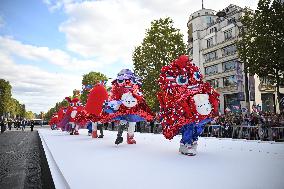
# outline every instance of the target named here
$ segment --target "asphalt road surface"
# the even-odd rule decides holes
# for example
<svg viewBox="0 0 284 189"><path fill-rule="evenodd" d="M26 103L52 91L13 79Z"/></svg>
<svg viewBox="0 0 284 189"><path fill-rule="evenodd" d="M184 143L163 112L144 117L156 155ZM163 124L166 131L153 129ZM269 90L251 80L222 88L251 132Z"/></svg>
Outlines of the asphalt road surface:
<svg viewBox="0 0 284 189"><path fill-rule="evenodd" d="M55 188L44 152L39 136L37 131L35 129L32 133L28 127L25 131L16 130L12 131L7 131L1 134L0 135L0 189L18 189L25 188L23 189L37 188L42 189Z"/></svg>

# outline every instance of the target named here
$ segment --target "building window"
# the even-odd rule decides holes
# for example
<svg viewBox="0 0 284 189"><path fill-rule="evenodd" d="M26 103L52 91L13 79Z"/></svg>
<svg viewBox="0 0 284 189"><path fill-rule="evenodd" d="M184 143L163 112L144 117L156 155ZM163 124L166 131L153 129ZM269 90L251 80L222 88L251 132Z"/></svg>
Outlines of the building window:
<svg viewBox="0 0 284 189"><path fill-rule="evenodd" d="M222 56L228 56L236 53L237 49L236 45L235 44L227 46L222 49Z"/></svg>
<svg viewBox="0 0 284 189"><path fill-rule="evenodd" d="M236 21L234 17L230 19L228 19L228 25L232 23L236 23Z"/></svg>
<svg viewBox="0 0 284 189"><path fill-rule="evenodd" d="M213 37L212 37L208 39L207 40L207 48L213 46Z"/></svg>
<svg viewBox="0 0 284 189"><path fill-rule="evenodd" d="M224 72L228 71L235 70L237 66L237 60L235 59L236 60L231 60L223 63L223 68Z"/></svg>
<svg viewBox="0 0 284 189"><path fill-rule="evenodd" d="M262 111L265 112L275 112L275 95L272 93L261 93L262 107Z"/></svg>
<svg viewBox="0 0 284 189"><path fill-rule="evenodd" d="M205 18L207 25L207 27L210 27L212 25L213 21L212 17L208 16L205 17Z"/></svg>
<svg viewBox="0 0 284 189"><path fill-rule="evenodd" d="M275 90L275 84L272 79L271 79L268 77L261 77L259 78L260 80L260 86L261 90Z"/></svg>
<svg viewBox="0 0 284 189"><path fill-rule="evenodd" d="M218 66L216 65L212 66L210 66L205 68L205 75L211 75L217 73L218 73Z"/></svg>
<svg viewBox="0 0 284 189"><path fill-rule="evenodd" d="M231 39L232 37L232 29L227 29L229 30L224 31L224 37L225 41Z"/></svg>
<svg viewBox="0 0 284 189"><path fill-rule="evenodd" d="M205 62L207 62L217 59L217 58L216 54L217 55L216 51L213 51L204 55Z"/></svg>
<svg viewBox="0 0 284 189"><path fill-rule="evenodd" d="M210 33L217 32L217 28L215 27L214 27L210 29Z"/></svg>
<svg viewBox="0 0 284 189"><path fill-rule="evenodd" d="M210 85L214 88L218 88L219 87L219 83L218 79L214 79L206 81L211 84Z"/></svg>
<svg viewBox="0 0 284 189"><path fill-rule="evenodd" d="M224 87L230 87L237 86L237 82L236 77L235 75L230 75L232 76L224 77L223 79Z"/></svg>
<svg viewBox="0 0 284 189"><path fill-rule="evenodd" d="M239 112L241 111L240 104L241 106L240 101L239 99L238 101L238 93L235 93L231 94L224 94L224 105L225 109L229 108L231 112Z"/></svg>

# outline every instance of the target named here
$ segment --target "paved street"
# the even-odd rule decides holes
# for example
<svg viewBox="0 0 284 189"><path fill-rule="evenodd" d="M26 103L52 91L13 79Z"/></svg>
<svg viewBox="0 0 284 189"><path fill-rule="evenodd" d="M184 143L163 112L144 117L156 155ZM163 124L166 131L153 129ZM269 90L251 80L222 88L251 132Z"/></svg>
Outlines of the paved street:
<svg viewBox="0 0 284 189"><path fill-rule="evenodd" d="M25 188L54 188L54 185L51 176L38 133L35 129L32 133L29 128L25 131L19 131L15 130L11 131L7 131L0 135L0 189Z"/></svg>

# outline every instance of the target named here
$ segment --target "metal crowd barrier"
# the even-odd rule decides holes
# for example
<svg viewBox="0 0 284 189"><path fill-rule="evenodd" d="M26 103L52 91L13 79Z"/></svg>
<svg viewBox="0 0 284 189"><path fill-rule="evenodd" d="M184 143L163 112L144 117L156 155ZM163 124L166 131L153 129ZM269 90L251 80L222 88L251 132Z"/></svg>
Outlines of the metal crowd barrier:
<svg viewBox="0 0 284 189"><path fill-rule="evenodd" d="M202 136L205 137L230 138L237 139L258 140L273 141L284 141L284 126L275 127L271 127L264 125L251 126L249 125L229 125L225 126L221 125L206 125L203 132ZM150 123L143 122L138 125L136 125L136 132L147 133L153 133L158 134L162 133L162 128L161 124L157 123L155 123L152 125L148 124ZM117 126L111 126L111 124L108 124L105 129L113 130L117 130Z"/></svg>
<svg viewBox="0 0 284 189"><path fill-rule="evenodd" d="M205 126L204 131L202 136L208 137L229 138L241 139L254 140L258 140L277 141L284 141L284 128L283 126L279 127L272 127L260 125L255 126L243 125L224 126L218 125L209 125Z"/></svg>

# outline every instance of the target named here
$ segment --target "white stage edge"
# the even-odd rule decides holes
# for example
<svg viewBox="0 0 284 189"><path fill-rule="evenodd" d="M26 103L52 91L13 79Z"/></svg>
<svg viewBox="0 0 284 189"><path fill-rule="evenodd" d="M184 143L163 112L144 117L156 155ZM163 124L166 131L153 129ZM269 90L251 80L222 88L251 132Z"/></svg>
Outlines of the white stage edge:
<svg viewBox="0 0 284 189"><path fill-rule="evenodd" d="M214 189L284 189L284 144L280 143L225 139L207 138L199 138L198 154L193 157L181 155L178 151L180 136L178 136L171 141L167 140L160 134L147 134L135 133L135 138L138 144L130 145L126 144L126 141L118 146L114 144L117 132L105 131L105 137L102 139L93 139L87 135L87 129L80 130L80 136L70 136L68 133L55 130L40 129L39 132L44 148L55 185L57 189L65 188L78 189L150 189L154 188L171 189L207 188ZM123 138L126 139L126 131Z"/></svg>

